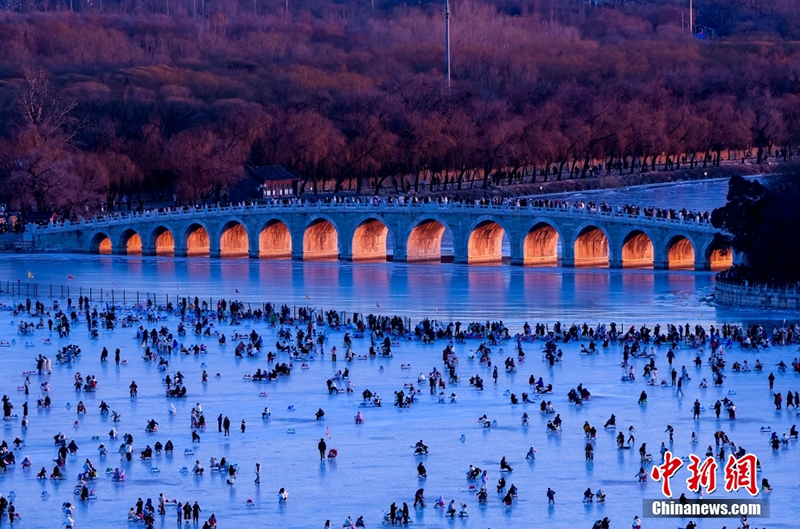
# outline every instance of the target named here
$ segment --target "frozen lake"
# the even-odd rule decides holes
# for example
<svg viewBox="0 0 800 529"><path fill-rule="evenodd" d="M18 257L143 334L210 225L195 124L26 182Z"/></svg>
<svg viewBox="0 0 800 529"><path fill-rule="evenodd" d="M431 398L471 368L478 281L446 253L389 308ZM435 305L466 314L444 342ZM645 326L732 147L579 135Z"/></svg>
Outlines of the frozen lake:
<svg viewBox="0 0 800 529"><path fill-rule="evenodd" d="M4 292L7 284L19 281L24 295L27 282L38 284L39 295L48 295L51 284L56 297L69 288L73 300L92 289L92 299L99 299L102 288L105 301L110 301L112 289L116 300L135 301L137 291L143 300L148 293L157 293L162 304L166 295L174 302L176 295L216 300L222 296L257 303L269 301L298 307L307 305L351 313L371 310L410 317L415 320L437 316L442 320L498 319L521 325L524 321L605 322L632 324L663 322L677 315L692 323L739 322L781 320L786 316L777 312L745 311L716 306L711 301L714 277L711 272L548 268L435 264L270 261L265 260L71 255L6 255L0 262L0 276ZM26 279L30 270L35 279Z"/></svg>
<svg viewBox="0 0 800 529"><path fill-rule="evenodd" d="M137 497L156 500L161 491L169 498L201 503L203 519L214 512L221 528L245 524L292 528L321 527L328 518L339 528L346 516L364 516L368 527L377 526L391 502L413 504L415 489L424 486L428 507L410 510L415 527L529 527L532 519L551 527L590 527L595 520L608 516L612 527L629 527L634 515L641 515L641 499L660 499L660 483L638 483L634 476L640 465L636 450L617 451L613 432L601 428L612 412L622 432L635 425L636 447L643 441L656 457L668 423L675 428L674 454L704 453L716 430L724 430L737 444L758 455L773 488L770 527L796 527L799 455L796 441L773 454L760 427L767 424L781 435L797 421L794 411L775 411L766 378L779 358L789 362L797 355L795 346L756 353L733 349L725 355L728 362L761 359L767 367L764 373L727 373L725 386L699 389L696 382L711 373L707 364L696 370L691 364L697 351L678 350L675 366L687 365L692 379L679 400L671 388L648 388L641 377L632 383L619 382L621 348L614 346L596 356L580 356L577 342L562 346L565 360L549 370L540 358L541 341L524 345L529 358L514 375L503 373L502 360L513 352L512 342L493 348L492 360L501 367L498 385L492 384L490 369L466 358L479 342L455 345L462 383L446 389L458 393L458 404L440 404L426 391L409 410L391 406L391 395L435 367L443 371L441 352L446 343L402 342L391 359L342 361L342 333L332 333L328 347L337 344L341 355L335 364L328 355L272 383L253 383L241 377L267 365L266 357L235 359L232 345L223 348L208 338L208 355L171 355L169 372L185 374L188 399L165 399L162 375L153 363L144 361L132 328L101 331L99 339L91 340L83 324L67 339L40 329L31 337L18 337L11 313L1 312L0 340L16 339L17 345L0 349L6 380L4 391L21 414L23 372L34 369L39 352L53 358L58 347L76 343L84 351L73 367L54 365L52 376L32 376L30 429L23 434L17 421L3 423L3 437L9 444L19 434L28 446L16 452L18 464L0 476L0 493L14 492L23 527L58 527L61 502L76 499L71 493L86 456L102 473L92 485L99 499L77 505L76 527L122 526ZM202 296L274 301L417 317L459 315L461 322L504 318L517 333L523 321L618 321L628 326L645 322L731 322L781 317L775 314L723 312L701 301L711 285L710 274L627 271L542 271L495 267L308 264L59 257L3 259L3 271L31 269L41 284L73 273L72 287L105 284L119 289L140 286L164 294L189 291ZM128 480L115 484L101 470L120 465L117 445L106 440L112 421L98 413L100 399L122 414L116 430L133 434L135 454L146 445L173 440L176 453L123 464ZM550 399L564 422L563 432L549 436L536 404L511 406L505 391L526 392L531 373L556 388ZM79 453L68 458L65 481L36 481L35 472L44 465L50 473L56 453L52 438L60 430L79 443ZM241 476L232 487L216 472L194 477L179 472L197 459L207 468L210 456L237 462ZM738 420L716 419L709 411L693 422L690 407L697 397L706 408L735 390ZM503 455L515 470L505 478L519 488L519 498L507 509L494 491ZM480 507L464 476L470 464L489 470L489 502ZM349 368L357 394L328 395L324 382L338 369ZM440 495L469 505L469 519L449 519L431 504ZM191 444L190 409L200 402L209 423L199 443ZM384 396L384 407L364 409L364 425L353 423L365 387ZM583 421L598 427L595 462L584 461ZM98 392L77 394L71 384L75 372L98 377ZM320 463L315 444L329 430L339 458ZM565 394L582 382L593 394L583 409L570 405ZM37 410L38 386L44 380L52 384L52 410ZM269 350L277 337L265 323L246 322L237 329L262 333ZM101 347L120 348L128 365L100 364ZM776 391L798 390L796 374L776 372ZM581 504L585 487L606 489L605 504ZM216 433L216 418L221 412L231 418L231 437ZM687 520L644 520L644 527L684 527ZM487 383L485 392L470 388L465 380L478 373ZM736 527L736 520L703 520L698 527ZM409 448L421 438L431 449L422 460ZM98 435L113 451L104 459L97 457ZM155 526L172 527L176 519L172 508ZM499 426L482 429L476 419L485 413ZM276 492L284 486L291 494L288 504L278 504ZM420 482L415 471L420 459L427 466L428 478ZM157 434L145 434L145 425L151 417L160 423ZM685 491L685 467L673 483L673 490ZM354 353L366 355L369 339L356 340ZM253 484L255 462L263 464L261 485ZM548 507L545 494L549 486L556 491L556 505ZM646 408L635 403L642 388L650 395ZM531 444L539 451L535 463L524 459ZM666 373L665 348L659 349L657 365ZM79 418L74 410L81 399L90 413ZM135 379L140 396L130 399L127 387ZM19 463L28 454L34 469L24 471ZM164 324L174 332L179 319L172 315ZM204 362L211 377L207 384L200 383ZM271 407L272 420L261 420L263 406ZM697 431L701 443L692 449L690 432ZM326 420L316 423L313 414L321 406ZM635 358L632 363L640 375L646 361ZM528 428L520 424L523 411L531 417ZM170 402L178 408L177 416L167 414ZM241 419L247 421L247 433L238 432ZM218 328L230 337L232 329L224 325ZM719 490L713 497L731 497ZM45 489L51 498L39 499Z"/></svg>
<svg viewBox="0 0 800 529"><path fill-rule="evenodd" d="M16 345L0 348L0 360L6 375L4 389L20 415L25 395L17 390L40 353L54 358L57 349L75 343L84 351L73 367L54 365L51 376L31 376L30 428L23 434L19 421L3 422L3 439L10 444L19 435L27 445L16 452L18 464L0 476L0 493L14 492L21 527L59 527L62 501L76 502L76 527L121 527L137 498L167 498L201 503L201 522L214 512L221 527L321 528L327 518L338 529L347 516L364 516L367 527L377 527L392 502L409 504L413 526L443 528L529 527L590 528L595 520L608 516L613 528L627 528L642 509L641 499L661 499L659 482L639 483L634 476L640 467L637 450L616 450L615 432L601 429L612 412L621 431L635 426L636 448L643 441L656 457L668 423L675 428L674 454L704 454L716 431L724 430L736 444L759 456L772 487L770 520L754 521L758 527L796 527L800 494L796 470L800 461L796 441L773 453L761 425L783 434L799 419L793 410L775 411L766 377L780 359L790 362L798 355L795 345L756 353L734 348L726 353L726 362L761 359L765 372L733 373L728 368L724 387L698 388L698 380L710 377L710 367L694 368L695 349L678 349L675 366L687 365L692 380L678 399L673 388L648 387L641 376L634 382L620 382L621 347L614 346L594 356L579 355L580 343L563 344L564 360L550 371L540 357L542 342L526 343L527 360L514 375L503 372L502 361L514 351L512 342L493 348L492 361L501 366L497 386L491 382L491 370L467 358L480 342L455 345L462 382L445 390L458 394L458 404L441 404L426 391L410 409L392 407L391 395L435 367L441 371L444 343L402 342L391 359L343 361L342 332L331 332L329 344L340 348L338 363L326 355L272 383L253 383L242 376L268 367L266 357L235 359L231 343L226 348L207 338L208 355L171 355L169 373L184 373L189 398L167 399L157 365L144 361L133 327L101 332L93 341L83 324L68 339L40 329L31 337L18 336L13 314L0 310L0 341L16 340ZM266 302L356 312L467 322L502 319L514 334L527 322L636 325L751 323L783 322L786 313L737 310L712 304L713 273L686 271L553 269L500 266L373 264L66 255L6 255L0 260L1 304L24 301L27 283L35 284L46 306L68 289L73 302L89 291L101 311L112 295L116 303L155 298L160 305L186 295L214 303L223 297L257 305ZM633 194L617 190L586 194L585 199L709 209L723 202L728 183L717 181L638 189ZM115 425L97 409L101 399L122 415L117 432L133 434L135 454L148 445L173 440L175 454L123 463L106 433ZM530 392L528 376L541 377L556 388L550 399L564 422L562 433L548 435L537 404L511 405L505 392ZM50 473L57 453L52 437L61 430L79 445L78 455L68 457L65 481L37 481L34 474L44 465ZM239 465L239 480L231 487L218 472L195 477L179 472L199 459L207 470L210 457L225 458ZM73 486L87 456L102 473L93 484L98 499L84 503L74 501ZM696 398L707 408L730 393L738 408L738 420L717 419L708 411L694 422L691 407ZM464 475L470 464L489 470L489 502L479 505ZM495 489L502 456L515 470L504 477L519 488L519 498L507 509ZM347 366L357 393L328 395L324 381ZM469 519L450 519L431 505L439 495L469 505ZM366 387L384 397L384 407L363 409L365 423L357 426L353 420ZM200 402L210 428L200 432L201 443L191 443L190 411ZM594 463L584 461L583 423L587 420L598 429ZM75 393L72 383L75 372L98 377L97 393ZM257 330L271 350L276 340L276 328L246 320L238 330ZM567 392L581 383L593 393L582 409L568 403ZM337 460L320 462L316 443L328 432L327 444L340 452ZM798 390L797 374L776 372L776 391ZM99 362L102 347L120 348L127 365ZM35 409L42 381L51 384L52 409ZM606 489L606 503L581 504L585 488ZM643 520L643 528L684 528L687 520ZM738 527L738 520L696 520L700 528ZM102 471L123 464L128 480L116 484ZM216 418L221 412L231 419L231 437L216 432ZM156 518L155 527L174 527L175 508ZM431 448L428 457L415 457L411 446L421 438ZM414 509L414 491L423 486L428 507ZM488 383L478 392L465 381L477 373ZM685 466L673 481L674 491L685 492ZM665 376L667 348L659 348L656 363ZM354 353L367 354L369 339L355 339ZM476 420L485 413L498 427L483 429ZM421 460L427 468L427 480L418 480L415 468ZM10 297L6 286L18 282L24 295ZM144 433L150 418L160 422L157 434ZM646 408L635 403L643 388L650 395ZM101 460L96 448L102 440L112 452ZM260 486L253 483L256 461L263 466ZM290 492L288 504L277 503L281 486ZM140 386L136 400L127 395L132 379ZM556 505L547 506L547 487L556 490ZM175 332L179 319L172 314L163 324ZM538 450L536 461L524 460L531 444ZM86 417L75 414L79 399L88 407ZM34 467L24 471L20 463L27 454ZM207 384L200 382L204 363L211 376ZM270 421L260 419L265 405L273 411ZM631 360L640 375L647 360ZM313 420L319 407L327 413L323 422ZM699 445L690 445L691 431L698 432ZM222 325L218 329L230 337L234 329ZM530 416L529 427L520 423L523 412ZM167 413L170 402L178 408L175 417ZM191 336L179 339L189 346L197 341ZM718 490L714 498L732 497ZM238 431L244 418L247 432Z"/></svg>
<svg viewBox="0 0 800 529"><path fill-rule="evenodd" d="M686 209L700 211L711 211L725 204L728 187L728 178L680 182L595 190L582 192L550 194L546 196L567 198L572 201L590 201L605 202L611 204L628 204L645 205L664 208ZM763 181L763 177L748 177L748 179L759 179Z"/></svg>

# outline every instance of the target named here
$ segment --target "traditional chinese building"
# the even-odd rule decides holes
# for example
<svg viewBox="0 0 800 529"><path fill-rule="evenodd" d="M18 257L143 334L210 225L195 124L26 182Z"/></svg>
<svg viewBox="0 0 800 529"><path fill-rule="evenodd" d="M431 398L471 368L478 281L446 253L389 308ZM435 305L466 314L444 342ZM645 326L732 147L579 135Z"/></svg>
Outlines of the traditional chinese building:
<svg viewBox="0 0 800 529"><path fill-rule="evenodd" d="M277 165L245 166L246 171L242 179L230 187L230 201L237 201L254 199L292 197L297 196L300 177L282 164Z"/></svg>

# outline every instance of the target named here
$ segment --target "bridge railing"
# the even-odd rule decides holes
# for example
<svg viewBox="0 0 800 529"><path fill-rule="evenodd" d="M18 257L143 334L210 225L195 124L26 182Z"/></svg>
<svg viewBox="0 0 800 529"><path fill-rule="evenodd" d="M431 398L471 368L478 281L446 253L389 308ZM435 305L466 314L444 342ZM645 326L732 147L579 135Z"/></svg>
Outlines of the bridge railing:
<svg viewBox="0 0 800 529"><path fill-rule="evenodd" d="M529 214L560 217L589 217L635 223L688 228L694 231L715 231L711 224L697 216L693 219L669 218L644 214L645 208L638 208L638 213L628 213L613 206L613 211L604 211L596 208L567 206L563 207L546 207L531 205L446 203L433 202L427 203L417 202L381 201L359 202L313 202L297 202L191 206L168 210L136 212L112 212L103 217L73 221L67 221L38 226L34 225L28 227L29 231L39 232L60 231L71 231L75 229L98 228L121 224L129 224L137 222L177 220L210 215L241 215L249 213L298 213L346 211L370 213L406 211L433 212L469 212L484 211L488 214Z"/></svg>

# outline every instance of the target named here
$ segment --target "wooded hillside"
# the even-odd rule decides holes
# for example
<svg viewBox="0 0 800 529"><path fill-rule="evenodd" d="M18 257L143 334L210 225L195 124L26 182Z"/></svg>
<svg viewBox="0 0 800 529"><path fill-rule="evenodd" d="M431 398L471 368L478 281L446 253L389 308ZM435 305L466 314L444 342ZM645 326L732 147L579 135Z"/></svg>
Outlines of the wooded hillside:
<svg viewBox="0 0 800 529"><path fill-rule="evenodd" d="M71 6L67 3L13 3L0 14L0 125L1 187L14 204L65 213L94 211L129 194L132 201L159 195L189 201L218 196L242 171L242 165L284 163L302 175L305 190L353 189L363 193L426 180L456 186L467 177L517 182L680 167L690 163L716 163L722 155L750 152L754 159L797 152L800 136L800 0L754 1L695 1L695 18L710 38L693 38L680 20L688 21L688 6L671 1L583 3L563 0L499 1L494 4L456 0L452 1L452 89L445 90L443 5L437 3L405 4L315 1L268 2L177 0L93 3Z"/></svg>

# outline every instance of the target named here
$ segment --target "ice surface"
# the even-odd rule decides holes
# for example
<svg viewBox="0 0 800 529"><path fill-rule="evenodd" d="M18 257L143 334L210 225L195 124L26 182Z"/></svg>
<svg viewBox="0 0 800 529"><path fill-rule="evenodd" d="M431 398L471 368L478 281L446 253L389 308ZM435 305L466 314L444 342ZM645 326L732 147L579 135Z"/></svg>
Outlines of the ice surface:
<svg viewBox="0 0 800 529"><path fill-rule="evenodd" d="M550 194L544 196L556 198L565 198L571 201L588 201L605 202L611 204L633 204L667 208L695 210L700 211L710 211L725 204L728 187L728 178L719 178L706 180L692 181L592 190L588 191ZM745 177L752 180L766 181L764 176Z"/></svg>
<svg viewBox="0 0 800 529"><path fill-rule="evenodd" d="M440 264L310 262L230 259L64 255L9 255L0 260L0 280L5 292L7 283L19 281L24 296L28 281L31 294L36 283L41 295L48 295L51 285L56 296L69 287L73 300L81 293L99 300L101 288L105 300L121 300L123 290L128 302L155 292L162 304L167 295L173 302L176 295L216 299L225 296L256 303L271 301L296 306L310 305L347 312L371 310L386 314L398 314L414 318L435 317L446 320L501 319L521 325L526 321L603 322L614 321L627 324L654 323L677 317L693 323L781 321L786 315L779 311L744 310L715 306L712 301L714 275L708 272L676 271L542 268ZM26 278L30 270L35 279Z"/></svg>
<svg viewBox="0 0 800 529"><path fill-rule="evenodd" d="M30 428L23 435L18 421L3 422L3 437L9 444L19 434L27 445L17 453L18 464L0 476L0 492L14 491L22 527L59 527L61 502L75 500L72 491L86 456L101 470L120 465L117 444L106 439L113 422L98 413L100 399L122 414L117 431L133 433L136 453L146 445L173 440L175 455L123 463L128 481L115 484L104 474L92 485L99 499L77 505L76 527L120 527L138 497L156 502L160 491L170 498L201 503L203 519L214 512L221 527L321 528L327 518L338 528L346 517L364 515L368 528L377 526L392 501L413 503L415 489L424 487L429 507L411 510L415 527L590 527L596 519L609 516L612 527L629 527L634 515L641 515L641 498L661 498L659 483L638 483L634 477L639 467L637 451L616 451L613 432L601 428L613 412L622 431L634 424L637 448L642 441L656 457L668 423L675 428L674 454L691 453L690 436L694 429L701 439L695 451L702 456L717 430L725 430L736 443L759 456L771 485L772 518L756 526L797 527L798 442L773 454L760 427L767 424L781 435L798 421L793 410L775 411L766 378L780 358L789 363L797 354L794 346L755 353L734 349L726 354L727 362L761 359L767 367L763 373L728 373L724 387L697 388L700 377L710 378L710 367L693 368L694 350L678 350L675 366L687 365L692 379L679 400L671 388L648 388L648 406L635 404L645 381L619 382L621 351L616 346L595 356L578 355L579 344L563 345L564 361L550 370L540 358L541 342L524 345L528 358L516 374L504 374L501 361L512 353L513 343L493 348L493 361L500 366L499 384L492 384L489 369L467 359L477 340L456 347L463 383L446 389L458 393L458 404L438 404L425 388L413 408L399 409L390 405L393 393L435 367L442 371L441 352L445 343L402 342L392 358L333 362L328 355L273 383L243 381L243 375L268 366L265 359L234 359L232 342L224 349L208 339L209 354L196 356L172 355L169 373L180 370L186 377L188 399L166 399L157 366L144 360L132 328L101 331L99 340L90 339L84 325L75 328L70 339L40 330L31 337L19 337L9 312L0 312L0 340L16 339L16 346L0 348L5 383L3 389L21 415L24 394L16 390L39 352L54 359L57 347L78 343L84 352L73 367L54 365L51 377L32 376ZM498 268L313 265L235 261L191 262L178 260L39 257L4 261L3 271L32 269L42 284L72 272L85 286L102 284L174 294L167 286L180 281L179 292L200 291L205 296L270 300L416 316L439 309L442 319L464 312L460 319L505 317L509 321L548 321L570 316L577 321L674 322L742 319L757 319L764 314L725 312L698 304L697 284L708 289L709 275L691 273L523 271ZM526 392L531 373L554 385L553 403L564 421L563 433L548 436L537 405L511 405L504 391ZM51 437L61 430L76 440L81 450L68 459L65 482L37 481L34 474L44 465L50 473L57 453ZM238 462L241 476L233 487L215 472L196 477L178 472L198 459L207 468L210 456ZM695 423L690 407L697 397L706 408L729 393L736 390L737 421L717 420L708 411ZM489 503L479 507L464 475L470 463L489 470ZM494 489L503 455L515 470L505 478L519 488L519 499L505 509ZM357 394L327 395L324 380L348 366ZM438 495L469 504L469 519L447 519L431 505ZM190 442L190 409L199 401L210 424L198 445ZM362 409L366 424L353 423L364 388L381 393L385 407ZM582 424L587 420L598 428L594 463L585 463ZM412 445L422 438L431 450L424 459L428 480L417 480ZM98 392L76 394L71 384L76 371L99 378ZM565 393L582 381L593 397L582 409L569 405ZM315 444L329 430L339 458L320 463ZM35 407L40 382L52 384L53 408L46 412ZM585 505L580 502L584 488L606 488L607 503ZM776 372L776 391L797 390L797 374ZM256 330L274 345L276 332L262 323L246 322L239 330ZM222 412L232 420L230 438L216 432L216 416ZM644 527L684 527L686 520L644 520ZM482 393L469 387L465 379L478 372L488 384ZM701 528L739 525L736 520L698 520ZM84 401L89 411L74 430L77 401ZM482 429L476 420L482 413L499 423L496 428ZM155 527L173 527L176 515L171 509ZM112 450L108 457L99 459L96 435ZM145 424L152 417L160 423L158 434L145 434ZM120 347L128 365L114 366L113 350ZM255 462L263 464L261 486L253 484ZM370 341L356 339L354 352L365 355ZM556 490L556 505L548 507L545 493L549 486ZM277 493L282 486L290 492L289 502L279 505ZM674 490L685 491L685 469L673 483ZM101 347L110 349L112 362L100 365ZM524 460L531 444L539 451L535 463ZM32 470L22 470L20 462L26 454L34 461ZM129 399L128 386L135 379L140 396ZM330 342L342 351L342 333L333 333ZM207 384L201 384L202 362L212 376ZM657 362L663 375L667 368L662 347ZM263 406L271 407L272 420L261 420ZM313 414L321 406L326 420L316 423ZM179 409L175 418L167 415L170 402ZM520 424L523 411L531 417L528 428ZM165 323L174 331L179 320L173 316ZM639 375L646 360L633 359ZM247 433L238 432L241 419L247 420ZM50 499L40 500L42 490L50 492ZM182 455L191 446L195 456ZM232 328L220 327L230 338Z"/></svg>

